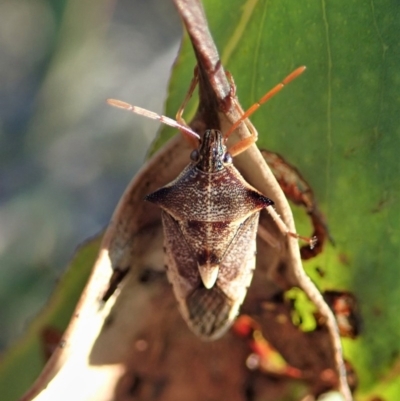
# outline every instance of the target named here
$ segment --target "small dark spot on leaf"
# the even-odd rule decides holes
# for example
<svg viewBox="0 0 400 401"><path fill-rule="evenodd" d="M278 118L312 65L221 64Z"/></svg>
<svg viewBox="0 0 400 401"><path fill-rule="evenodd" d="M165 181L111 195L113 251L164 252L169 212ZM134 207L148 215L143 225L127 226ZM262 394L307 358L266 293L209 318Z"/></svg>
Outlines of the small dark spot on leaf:
<svg viewBox="0 0 400 401"><path fill-rule="evenodd" d="M244 390L245 400L248 401L253 401L255 398L255 392L254 385L252 381L248 381L245 383Z"/></svg>
<svg viewBox="0 0 400 401"><path fill-rule="evenodd" d="M138 281L143 284L148 284L153 282L164 276L164 273L162 272L157 271L151 268L144 268L141 272L138 278Z"/></svg>
<svg viewBox="0 0 400 401"><path fill-rule="evenodd" d="M351 391L354 392L358 386L359 383L358 376L354 368L349 361L345 360L346 375L349 386Z"/></svg>
<svg viewBox="0 0 400 401"><path fill-rule="evenodd" d="M106 290L102 298L102 301L105 302L112 296L119 284L123 279L129 271L129 267L123 268L117 268L119 267L115 268L110 280L108 289Z"/></svg>
<svg viewBox="0 0 400 401"><path fill-rule="evenodd" d="M394 363L397 360L399 355L399 351L397 350L393 350L391 353L391 357L393 360Z"/></svg>
<svg viewBox="0 0 400 401"><path fill-rule="evenodd" d="M285 263L279 263L279 264L277 268L277 273L282 276L285 276L287 269L287 267Z"/></svg>
<svg viewBox="0 0 400 401"><path fill-rule="evenodd" d="M374 316L379 317L383 314L383 312L381 308L381 307L376 306L376 308L375 306L372 310L372 314L373 312Z"/></svg>
<svg viewBox="0 0 400 401"><path fill-rule="evenodd" d="M344 153L344 158L347 159L351 157L356 151L358 149L355 147L351 147L347 149Z"/></svg>
<svg viewBox="0 0 400 401"><path fill-rule="evenodd" d="M380 213L381 212L387 207L389 203L389 199L385 196L386 197L381 198L375 207L371 209L371 213L374 214Z"/></svg>
<svg viewBox="0 0 400 401"><path fill-rule="evenodd" d="M113 324L114 320L114 316L111 312L106 318L104 322L104 328L108 328L109 327Z"/></svg>
<svg viewBox="0 0 400 401"><path fill-rule="evenodd" d="M285 297L284 292L279 292L275 294L274 294L272 298L271 297L271 302L278 304L284 304L285 300Z"/></svg>
<svg viewBox="0 0 400 401"><path fill-rule="evenodd" d="M62 337L62 331L54 327L50 326L45 326L42 330L40 336L41 336L41 340L43 352L46 360L48 360L55 350L60 344Z"/></svg>
<svg viewBox="0 0 400 401"><path fill-rule="evenodd" d="M158 399L161 397L162 393L166 387L168 382L167 378L158 378L158 379L154 381L152 399Z"/></svg>
<svg viewBox="0 0 400 401"><path fill-rule="evenodd" d="M128 390L128 394L131 396L139 395L138 394L143 384L143 380L140 375L135 374L133 378L132 383Z"/></svg>
<svg viewBox="0 0 400 401"><path fill-rule="evenodd" d="M168 382L168 379L162 377L160 378L149 376L142 376L138 374L134 374L131 385L128 389L128 394L129 398L134 397L134 399L138 399L155 400L159 399Z"/></svg>
<svg viewBox="0 0 400 401"><path fill-rule="evenodd" d="M338 256L339 262L344 265L346 266L350 266L350 259L348 255L344 253L339 253Z"/></svg>

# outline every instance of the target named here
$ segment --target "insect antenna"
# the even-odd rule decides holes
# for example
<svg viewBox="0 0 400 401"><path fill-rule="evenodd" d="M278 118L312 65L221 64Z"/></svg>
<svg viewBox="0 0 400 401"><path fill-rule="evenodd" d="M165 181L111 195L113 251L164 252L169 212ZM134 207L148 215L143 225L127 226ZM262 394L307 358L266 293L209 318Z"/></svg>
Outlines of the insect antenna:
<svg viewBox="0 0 400 401"><path fill-rule="evenodd" d="M241 117L232 125L224 135L224 139L225 143L231 134L237 129L239 125L251 116L259 107L270 99L274 96L279 92L288 84L304 72L306 68L305 66L299 67L291 73L283 80L268 92L243 113ZM253 132L253 136L245 139L230 148L230 153L234 156L244 151L253 143L257 140Z"/></svg>
<svg viewBox="0 0 400 401"><path fill-rule="evenodd" d="M130 104L119 100L113 99L107 99L107 103L112 106L132 112L146 117L151 119L160 121L162 123L179 130L192 146L193 148L197 148L201 137L188 126L182 123L180 123L166 116L158 114L149 110L136 106Z"/></svg>

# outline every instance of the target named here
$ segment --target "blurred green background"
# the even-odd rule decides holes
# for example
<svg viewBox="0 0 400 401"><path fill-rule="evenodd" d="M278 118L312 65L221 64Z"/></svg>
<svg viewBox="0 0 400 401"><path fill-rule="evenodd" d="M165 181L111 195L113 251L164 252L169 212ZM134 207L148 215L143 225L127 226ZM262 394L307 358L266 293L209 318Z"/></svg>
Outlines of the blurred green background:
<svg viewBox="0 0 400 401"><path fill-rule="evenodd" d="M122 99L158 112L162 111L170 69L177 53L182 30L180 21L171 2L163 0L86 1L68 0L0 0L0 286L0 347L2 351L18 337L47 300L78 244L106 226L114 208L127 184L143 162L148 147L157 130L158 124L144 118L136 118L105 105L105 98L112 97Z"/></svg>

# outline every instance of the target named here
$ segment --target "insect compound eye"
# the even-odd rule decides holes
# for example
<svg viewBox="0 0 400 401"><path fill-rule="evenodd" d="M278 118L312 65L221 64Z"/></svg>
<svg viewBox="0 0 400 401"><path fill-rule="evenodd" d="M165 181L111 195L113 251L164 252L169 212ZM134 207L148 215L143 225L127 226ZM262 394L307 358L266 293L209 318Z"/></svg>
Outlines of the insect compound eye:
<svg viewBox="0 0 400 401"><path fill-rule="evenodd" d="M196 149L195 149L191 152L190 157L190 158L193 162L197 162L199 159L199 151Z"/></svg>
<svg viewBox="0 0 400 401"><path fill-rule="evenodd" d="M233 161L232 158L231 154L228 152L226 152L223 158L223 162L226 163L230 164Z"/></svg>

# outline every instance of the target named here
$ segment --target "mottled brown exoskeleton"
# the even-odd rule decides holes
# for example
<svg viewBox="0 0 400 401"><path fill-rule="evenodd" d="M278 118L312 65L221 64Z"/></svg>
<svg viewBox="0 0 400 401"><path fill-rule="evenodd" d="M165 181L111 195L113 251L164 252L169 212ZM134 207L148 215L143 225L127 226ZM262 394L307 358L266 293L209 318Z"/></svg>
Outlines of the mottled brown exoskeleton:
<svg viewBox="0 0 400 401"><path fill-rule="evenodd" d="M259 215L261 210L274 203L248 184L233 165L231 156L227 151L222 134L219 130L207 130L203 136L199 149L193 151L191 155L192 163L187 166L177 179L166 186L147 196L147 200L156 204L162 208L162 218L164 229L168 276L180 305L183 316L194 331L202 337L211 338L218 337L234 319L250 285L255 265L256 238Z"/></svg>
<svg viewBox="0 0 400 401"><path fill-rule="evenodd" d="M167 273L184 318L191 329L203 339L215 339L221 336L230 326L236 317L250 284L255 266L256 238L260 211L266 209L284 234L300 237L296 234L290 233L273 208L274 202L247 183L232 163L232 157L246 150L257 139L254 135L234 145L228 149L226 143L232 132L262 104L278 92L288 83L304 71L305 67L300 67L269 92L246 112L225 134L215 129L207 129L201 137L185 124L181 117L184 104L178 112L177 121L117 100L108 100L109 104L152 118L179 129L182 133L195 148L190 155L191 162L175 180L147 196L146 200L155 204L162 209L162 217ZM195 86L193 82L185 103L191 95Z"/></svg>

